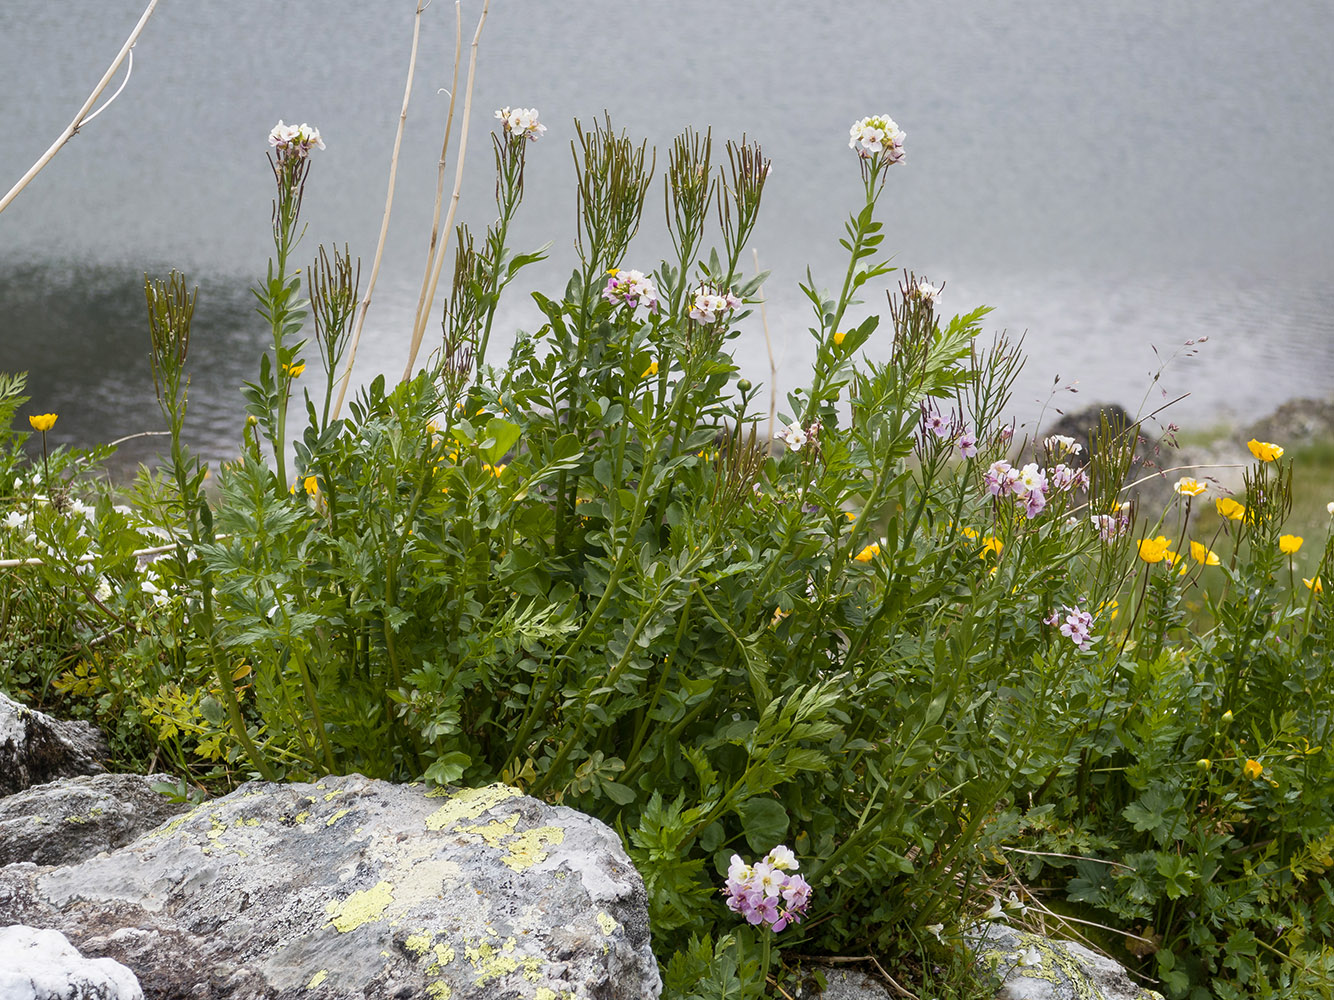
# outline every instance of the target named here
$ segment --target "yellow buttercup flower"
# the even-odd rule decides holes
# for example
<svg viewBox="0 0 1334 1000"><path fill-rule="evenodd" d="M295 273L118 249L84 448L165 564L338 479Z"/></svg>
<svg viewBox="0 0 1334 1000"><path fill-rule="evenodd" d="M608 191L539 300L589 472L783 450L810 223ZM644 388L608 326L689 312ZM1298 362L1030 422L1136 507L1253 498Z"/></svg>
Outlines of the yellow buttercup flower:
<svg viewBox="0 0 1334 1000"><path fill-rule="evenodd" d="M1153 539L1141 539L1138 543L1138 553L1140 558L1147 563L1155 564L1167 559L1174 562L1175 554L1170 551L1170 541L1164 536L1160 535Z"/></svg>
<svg viewBox="0 0 1334 1000"><path fill-rule="evenodd" d="M1203 494L1207 489L1206 485L1191 477L1181 477L1174 486L1174 490L1179 494L1191 497Z"/></svg>
<svg viewBox="0 0 1334 1000"><path fill-rule="evenodd" d="M319 492L318 479L316 475L311 475L304 478L303 485L305 490L308 495L314 496Z"/></svg>
<svg viewBox="0 0 1334 1000"><path fill-rule="evenodd" d="M1321 578L1318 576L1313 578L1303 578L1304 585L1318 595L1322 593L1323 589Z"/></svg>
<svg viewBox="0 0 1334 1000"><path fill-rule="evenodd" d="M1263 765L1253 759L1248 759L1243 766L1243 773L1248 779L1253 780L1258 779L1263 773Z"/></svg>
<svg viewBox="0 0 1334 1000"><path fill-rule="evenodd" d="M1248 443L1248 447L1254 456L1262 462L1271 462L1284 455L1284 450L1281 446L1268 442L1261 442L1253 438Z"/></svg>
<svg viewBox="0 0 1334 1000"><path fill-rule="evenodd" d="M57 414L49 413L35 416L29 416L28 421L33 429L40 432L45 432L51 429L58 418Z"/></svg>
<svg viewBox="0 0 1334 1000"><path fill-rule="evenodd" d="M1236 521L1242 520L1246 513L1246 509L1244 505L1230 498L1219 498L1216 502L1216 507L1219 515L1228 519Z"/></svg>
<svg viewBox="0 0 1334 1000"><path fill-rule="evenodd" d="M965 525L960 528L961 532L965 537L976 540L979 536L979 532L975 529Z"/></svg>
<svg viewBox="0 0 1334 1000"><path fill-rule="evenodd" d="M646 378L658 374L659 368L658 363L655 359L649 365L642 374L640 378Z"/></svg>
<svg viewBox="0 0 1334 1000"><path fill-rule="evenodd" d="M868 562L880 553L880 546L876 543L872 543L864 548L857 554L853 557L856 561L865 563Z"/></svg>
<svg viewBox="0 0 1334 1000"><path fill-rule="evenodd" d="M833 333L833 343L837 346L841 346L845 339L847 333L840 331Z"/></svg>
<svg viewBox="0 0 1334 1000"><path fill-rule="evenodd" d="M1304 541L1303 537L1290 534L1280 536L1279 547L1281 552L1291 555L1296 553L1301 547Z"/></svg>
<svg viewBox="0 0 1334 1000"><path fill-rule="evenodd" d="M1003 548L1003 543L997 538L993 536L985 536L982 541L982 547L978 558L985 560L987 556L994 553L998 558L1001 553Z"/></svg>
<svg viewBox="0 0 1334 1000"><path fill-rule="evenodd" d="M1207 566L1215 566L1220 565L1220 560L1216 553L1201 543L1194 541L1190 541L1190 549L1192 558L1197 562Z"/></svg>
<svg viewBox="0 0 1334 1000"><path fill-rule="evenodd" d="M304 362L293 364L284 363L281 367L284 373L293 379L299 377L304 371L306 366Z"/></svg>

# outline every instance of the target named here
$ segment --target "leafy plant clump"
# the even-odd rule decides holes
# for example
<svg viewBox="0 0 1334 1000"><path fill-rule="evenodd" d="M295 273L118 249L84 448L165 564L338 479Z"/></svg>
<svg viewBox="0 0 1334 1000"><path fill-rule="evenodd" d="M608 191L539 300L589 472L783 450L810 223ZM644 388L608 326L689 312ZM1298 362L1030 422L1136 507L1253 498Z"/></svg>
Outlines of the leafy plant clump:
<svg viewBox="0 0 1334 1000"><path fill-rule="evenodd" d="M787 396L782 428L769 435L758 389L740 374L731 347L763 282L739 271L770 169L759 146L686 130L667 153L664 180L670 252L655 265L631 248L655 174L656 157L605 121L575 131L579 264L561 295L533 294L544 321L497 362L487 354L500 296L543 251L515 252L507 243L538 125L535 111L505 109L495 141L497 221L480 240L460 226L441 338L428 366L392 386L378 377L339 413L360 274L348 250L320 250L307 272L296 266L302 196L321 137L307 126L274 129L274 257L256 294L273 339L246 397L242 456L211 474L183 444L194 295L181 275L145 282L155 383L172 444L160 473L143 472L127 504L97 493L88 475L100 455L53 454L40 467L18 451L22 378L0 382L0 613L6 650L0 686L39 702L65 697L113 726L126 759L163 761L202 784L345 773L470 786L498 780L598 816L618 831L648 888L654 938L670 997L766 995L811 954L874 955L937 994L964 995L977 978L955 945L980 916L1060 910L1121 932L1103 941L1174 997L1308 995L1329 990L1334 811L1330 806L1327 545L1316 576L1302 583L1284 571L1290 473L1280 454L1258 451L1226 563L1192 530L1204 487L1190 481L1163 513L1123 503L1137 427L1104 425L1087 455L1066 437L1015 442L1004 411L1022 355L1003 338L978 346L985 308L946 319L937 286L902 274L882 314L848 318L888 274L877 213L904 134L885 116L852 127L865 198L844 227L847 267L834 294L803 284L814 311L812 379ZM1207 604L1211 628L1194 629L1185 601Z"/></svg>

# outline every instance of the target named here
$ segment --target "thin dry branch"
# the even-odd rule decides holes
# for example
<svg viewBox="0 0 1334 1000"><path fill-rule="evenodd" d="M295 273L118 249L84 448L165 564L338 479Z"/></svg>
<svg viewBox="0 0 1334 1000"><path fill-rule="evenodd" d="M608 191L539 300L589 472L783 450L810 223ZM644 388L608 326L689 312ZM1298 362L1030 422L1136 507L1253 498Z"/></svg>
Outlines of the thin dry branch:
<svg viewBox="0 0 1334 1000"><path fill-rule="evenodd" d="M4 210L82 126L98 114L118 96L124 84L100 110L89 117L89 112L128 56L159 0L150 0L135 27L117 55L95 88L69 124L46 151L0 201L0 213Z"/></svg>
<svg viewBox="0 0 1334 1000"><path fill-rule="evenodd" d="M360 338L377 279L382 260L392 208L399 155L410 99L414 76L420 30L421 16L427 4L420 1L416 7L411 50L403 101L391 158L386 203L371 272L366 292L360 304L350 344L348 359L339 380L339 392L333 411L333 419L337 419L341 411L355 361Z"/></svg>
<svg viewBox="0 0 1334 1000"><path fill-rule="evenodd" d="M440 220L443 202L447 157L455 108L459 68L462 60L462 25L461 0L456 0L456 36L454 66L446 124L438 166L437 185L427 259L413 325L413 342L420 342L423 336L426 323L432 309L436 285L441 270L437 261L442 261L448 242L440 240Z"/></svg>
<svg viewBox="0 0 1334 1000"><path fill-rule="evenodd" d="M447 234L453 231L453 226L460 195L466 158L473 89L480 36L488 13L490 0L484 0L481 14L472 41L461 128L459 154L456 166L456 174L447 217L442 231ZM404 381L411 377L424 331L424 322L414 333L403 377ZM428 296L432 299L445 254L439 253Z"/></svg>
<svg viewBox="0 0 1334 1000"><path fill-rule="evenodd" d="M767 316L765 307L766 299L762 290L759 301L761 322L768 354L770 370L769 401L769 418L767 439L771 444L775 439L776 401L777 386L776 365L771 338L767 322ZM756 275L760 275L760 269L757 249L752 248L753 257Z"/></svg>

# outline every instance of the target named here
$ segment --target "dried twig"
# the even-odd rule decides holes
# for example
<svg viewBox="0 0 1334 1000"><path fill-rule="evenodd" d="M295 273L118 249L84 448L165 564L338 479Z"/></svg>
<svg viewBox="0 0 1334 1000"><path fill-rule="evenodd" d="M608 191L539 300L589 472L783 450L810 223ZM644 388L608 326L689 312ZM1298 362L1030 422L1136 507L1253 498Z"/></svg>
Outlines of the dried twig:
<svg viewBox="0 0 1334 1000"><path fill-rule="evenodd" d="M776 399L777 385L776 366L772 343L768 326L765 306L766 300L762 292L759 301L761 322L768 354L770 369L769 402L769 418L768 431L766 440L772 443L775 439ZM760 270L757 249L752 248L753 257L756 275L760 275Z"/></svg>
<svg viewBox="0 0 1334 1000"><path fill-rule="evenodd" d="M135 27L114 60L90 95L69 124L46 151L0 201L1 213L80 128L107 107L124 88L124 83L101 109L89 116L90 110L126 59L157 4L158 0L150 0Z"/></svg>
<svg viewBox="0 0 1334 1000"><path fill-rule="evenodd" d="M488 13L490 0L484 0L481 14L470 46L471 50L462 119L459 153L456 168L456 174L447 217L442 231L447 234L453 231L453 225L461 190L466 154L479 39ZM411 377L424 331L424 323L420 328L415 330L403 376L404 381ZM429 295L433 298L435 285L445 254L439 253Z"/></svg>
<svg viewBox="0 0 1334 1000"><path fill-rule="evenodd" d="M399 154L407 115L415 69L421 18L427 4L419 2L415 12L412 43L403 101L392 153L385 207L375 255L366 292L361 302L350 343L349 355L341 377L338 396L333 411L333 419L337 419L344 401L356 357L358 344L379 272L384 250L392 207Z"/></svg>
<svg viewBox="0 0 1334 1000"><path fill-rule="evenodd" d="M445 131L438 165L437 186L427 260L413 326L412 338L414 343L419 343L423 336L426 323L432 309L435 292L448 239L440 240L440 220L442 208L446 164L456 100L459 67L462 59L462 25L461 0L456 0L456 39L453 78L449 92L450 97Z"/></svg>

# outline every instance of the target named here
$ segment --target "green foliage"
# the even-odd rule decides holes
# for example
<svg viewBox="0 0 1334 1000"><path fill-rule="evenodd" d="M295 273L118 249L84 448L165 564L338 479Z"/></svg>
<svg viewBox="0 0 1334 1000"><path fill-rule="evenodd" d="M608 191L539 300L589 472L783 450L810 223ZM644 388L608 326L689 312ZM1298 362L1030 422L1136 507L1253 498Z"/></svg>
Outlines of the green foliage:
<svg viewBox="0 0 1334 1000"><path fill-rule="evenodd" d="M1019 460L1002 419L1021 356L1004 338L978 346L985 308L949 319L937 314L937 289L905 275L883 314L844 323L858 296L889 273L877 211L889 164L863 160L864 201L845 226L849 265L835 295L806 280L816 355L810 384L788 394L781 439L762 440L756 389L740 376L730 346L764 280L738 273L769 170L758 145L729 143L716 169L710 135L682 134L667 159L666 209L673 256L654 269L656 304L616 296L657 161L606 122L577 133L580 262L561 295L532 294L544 320L496 369L484 363L499 296L542 251L516 254L505 243L523 192L527 139L496 136L498 219L478 246L462 227L440 349L430 367L392 386L377 377L340 417L334 397L359 285L349 251L320 252L305 276L291 262L309 160L277 161L273 259L256 295L274 337L247 398L241 457L214 477L182 445L192 298L182 277L146 283L155 381L173 444L160 474L142 473L127 507L99 494L87 477L98 456L55 451L41 467L17 450L21 376L0 381L0 558L25 560L0 571L0 685L40 703L60 696L114 725L126 758L169 760L186 785L349 772L454 785L501 780L600 817L616 829L644 879L669 998L759 997L794 973L778 952L875 955L942 995L962 992L967 965L952 949L1000 876L1061 892L1075 912L1130 933L1131 957L1173 997L1307 995L1328 992L1334 840L1328 611L1319 594L1296 583L1278 546L1291 490L1290 466L1257 464L1228 562L1191 557L1192 510L1184 497L1161 517L1117 508L1136 429L1103 426L1086 473L1060 441L1034 441ZM815 891L810 913L777 935L728 911L721 889L733 853L756 855L788 843ZM302 378L305 320L311 318L325 378ZM293 387L303 391L304 428L287 435ZM1210 628L1193 629L1192 602L1206 607ZM722 247L702 249L716 213Z"/></svg>

